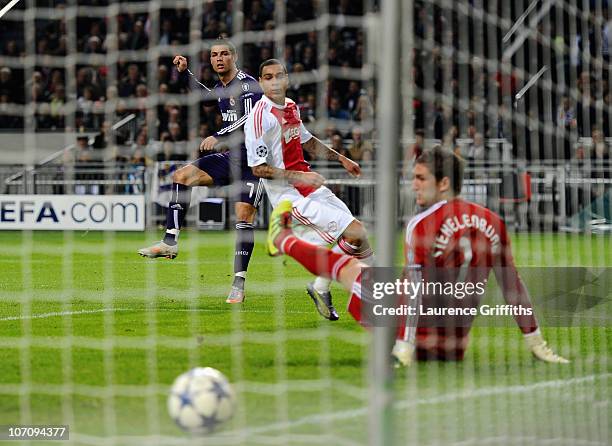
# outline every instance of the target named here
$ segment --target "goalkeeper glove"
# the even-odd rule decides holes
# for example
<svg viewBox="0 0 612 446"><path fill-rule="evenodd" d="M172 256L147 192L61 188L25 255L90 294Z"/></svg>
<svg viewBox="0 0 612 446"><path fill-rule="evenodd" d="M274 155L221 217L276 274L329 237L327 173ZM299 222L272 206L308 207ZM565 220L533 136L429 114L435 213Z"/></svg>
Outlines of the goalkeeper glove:
<svg viewBox="0 0 612 446"><path fill-rule="evenodd" d="M410 367L413 361L414 354L415 348L411 342L405 341L396 340L395 344L392 350L392 356L395 362L395 368L404 367Z"/></svg>
<svg viewBox="0 0 612 446"><path fill-rule="evenodd" d="M525 341L532 354L539 360L550 363L559 363L566 364L570 362L570 361L554 353L543 338L538 328L535 332L524 335Z"/></svg>

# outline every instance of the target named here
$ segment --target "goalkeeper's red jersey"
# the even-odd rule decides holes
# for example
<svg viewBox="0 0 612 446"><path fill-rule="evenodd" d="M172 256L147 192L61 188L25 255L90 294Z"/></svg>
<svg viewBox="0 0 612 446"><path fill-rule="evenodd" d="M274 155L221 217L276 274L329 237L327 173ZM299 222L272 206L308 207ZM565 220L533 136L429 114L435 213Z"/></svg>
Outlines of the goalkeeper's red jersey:
<svg viewBox="0 0 612 446"><path fill-rule="evenodd" d="M503 222L498 215L486 208L459 198L448 201L440 201L411 219L406 228L405 253L406 264L411 265L417 264L425 267L434 266L438 267L459 268L463 266L480 267L504 266L513 265L509 239Z"/></svg>
<svg viewBox="0 0 612 446"><path fill-rule="evenodd" d="M502 288L506 303L531 308L531 304L528 293L516 270L511 251L509 237L504 223L498 215L487 208L459 198L448 201L440 201L412 218L407 226L405 244L405 265L421 265L425 276L430 268L453 270L459 275L463 268L466 274L461 279L472 283L481 282L487 278L491 269L495 272L498 283ZM533 332L537 327L535 316L515 316L517 323L524 333ZM434 330L419 325L417 332L417 346L428 340L430 345L434 331L440 336L444 330ZM453 332L458 348L462 345L464 351L469 327L457 327ZM449 333L445 332L445 342L450 348L448 337ZM463 356L461 351L457 356Z"/></svg>

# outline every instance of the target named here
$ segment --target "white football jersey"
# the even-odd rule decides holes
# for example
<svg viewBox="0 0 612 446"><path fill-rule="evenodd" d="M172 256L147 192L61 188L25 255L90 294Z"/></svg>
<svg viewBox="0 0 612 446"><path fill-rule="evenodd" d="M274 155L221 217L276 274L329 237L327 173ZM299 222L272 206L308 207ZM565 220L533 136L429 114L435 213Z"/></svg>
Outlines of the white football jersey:
<svg viewBox="0 0 612 446"><path fill-rule="evenodd" d="M255 105L250 113L244 126L248 165L252 167L264 164L281 169L310 172L310 166L304 159L302 144L310 140L313 136L305 127L301 121L298 108L293 100L286 98L284 106L277 105L264 95ZM295 186L284 180L264 180L267 193L272 205L276 206L281 199L288 199L293 202L302 197L309 195L315 190L307 187Z"/></svg>

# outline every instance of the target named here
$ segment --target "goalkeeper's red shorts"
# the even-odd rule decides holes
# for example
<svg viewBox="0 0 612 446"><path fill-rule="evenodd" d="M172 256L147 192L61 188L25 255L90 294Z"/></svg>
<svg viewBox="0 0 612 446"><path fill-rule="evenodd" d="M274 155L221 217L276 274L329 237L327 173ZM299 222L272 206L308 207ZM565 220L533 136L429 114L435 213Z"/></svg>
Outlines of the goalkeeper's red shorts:
<svg viewBox="0 0 612 446"><path fill-rule="evenodd" d="M462 361L469 341L469 333L470 327L418 327L416 333L416 358L420 361L436 360L443 361Z"/></svg>

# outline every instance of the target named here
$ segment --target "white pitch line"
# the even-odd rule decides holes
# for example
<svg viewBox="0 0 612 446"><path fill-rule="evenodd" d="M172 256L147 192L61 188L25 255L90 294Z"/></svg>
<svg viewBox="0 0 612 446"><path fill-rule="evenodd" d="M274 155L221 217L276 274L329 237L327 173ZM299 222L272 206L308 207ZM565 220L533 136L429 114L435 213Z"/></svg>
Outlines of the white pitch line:
<svg viewBox="0 0 612 446"><path fill-rule="evenodd" d="M19 2L19 0L11 0L5 7L0 10L0 18L2 18L15 4Z"/></svg>
<svg viewBox="0 0 612 446"><path fill-rule="evenodd" d="M104 309L88 310L77 310L73 311L53 312L44 313L27 315L11 316L5 317L0 318L0 321L12 321L21 320L38 319L54 317L68 316L72 315L89 314L101 313L105 312L136 311L128 308L102 308Z"/></svg>
<svg viewBox="0 0 612 446"><path fill-rule="evenodd" d="M598 441L592 441L585 439L563 437L545 438L540 438L533 436L516 435L514 434L510 436L480 437L468 439L448 444L448 446L462 446L485 445L499 445L516 444L520 440L521 444L537 444L541 446L550 444L556 446L568 445L573 446L605 446L608 444Z"/></svg>
<svg viewBox="0 0 612 446"><path fill-rule="evenodd" d="M421 399L400 401L393 405L393 409L406 409L418 406L450 403L458 401L504 394L521 394L543 389L558 388L591 382L597 379L608 379L612 377L612 373L602 373L564 380L543 381L527 385L501 386L487 387L480 389L470 390ZM241 430L227 433L228 435L249 436L277 430L285 430L305 425L325 423L353 418L367 415L370 409L366 406L357 409L312 415L288 422L274 423L269 425Z"/></svg>
<svg viewBox="0 0 612 446"><path fill-rule="evenodd" d="M87 310L80 310L42 313L36 314L0 317L0 322L5 321L11 321L35 319L39 319L86 314L93 314L107 312L145 312L149 311L162 312L213 312L217 313L225 311L222 309L206 309L200 308L190 309L154 308L150 309L142 308L103 308L105 309ZM249 309L233 310L228 307L227 312L236 311L241 313L274 314L274 309L266 310ZM314 310L310 311L288 310L286 314L314 314Z"/></svg>
<svg viewBox="0 0 612 446"><path fill-rule="evenodd" d="M450 403L465 400L507 394L513 395L547 389L557 389L592 382L598 379L608 379L612 377L612 373L602 373L564 380L542 381L527 385L498 386L453 393L427 398L403 400L396 403L394 409L405 409L422 406ZM257 427L219 433L206 439L206 444L213 445L226 445L235 444L246 438L257 439L257 436L271 431L286 430L300 426L345 420L368 415L369 407L362 407L357 409L324 413L307 416L296 420L271 424ZM152 436L128 436L102 437L85 435L75 432L70 434L84 444L101 445L114 444L118 441L124 445L140 445L144 444L159 445L201 445L198 439L190 439L185 437L156 435ZM584 444L582 439L574 439L577 441L569 444Z"/></svg>

